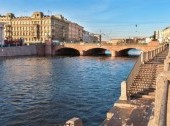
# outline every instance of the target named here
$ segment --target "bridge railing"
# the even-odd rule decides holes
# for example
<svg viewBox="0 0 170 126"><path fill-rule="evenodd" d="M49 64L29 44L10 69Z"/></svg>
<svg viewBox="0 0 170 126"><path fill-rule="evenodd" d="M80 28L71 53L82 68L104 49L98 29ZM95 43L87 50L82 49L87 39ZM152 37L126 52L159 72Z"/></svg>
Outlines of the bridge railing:
<svg viewBox="0 0 170 126"><path fill-rule="evenodd" d="M131 72L128 77L126 81L127 87L126 89L127 93L128 98L130 95L129 93L131 85L132 85L134 79L139 71L141 65L145 63L146 62L150 61L151 60L157 55L166 49L167 45L168 44L165 44L151 51L146 52L142 52L140 56L138 58L134 66L131 71Z"/></svg>
<svg viewBox="0 0 170 126"><path fill-rule="evenodd" d="M148 61L153 59L153 58L164 50L166 49L167 45L166 43L165 45L163 45L159 47L154 50L146 52L144 52L140 55L142 56L141 59L143 63L147 62Z"/></svg>

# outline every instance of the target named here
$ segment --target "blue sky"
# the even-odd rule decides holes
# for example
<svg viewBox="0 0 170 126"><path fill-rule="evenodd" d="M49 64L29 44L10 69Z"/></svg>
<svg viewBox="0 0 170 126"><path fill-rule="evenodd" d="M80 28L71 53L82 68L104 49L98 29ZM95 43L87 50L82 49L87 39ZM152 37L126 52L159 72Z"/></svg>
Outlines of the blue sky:
<svg viewBox="0 0 170 126"><path fill-rule="evenodd" d="M103 38L107 39L123 37L144 36L151 36L154 30L161 29L165 28L165 27L170 25L170 0L0 0L0 14L2 15L8 12L13 12L17 16L31 15L35 11L41 11L47 14L61 14L68 19L77 23L83 26L88 31L96 33L100 33L100 29L103 34ZM137 23L137 28L136 26Z"/></svg>

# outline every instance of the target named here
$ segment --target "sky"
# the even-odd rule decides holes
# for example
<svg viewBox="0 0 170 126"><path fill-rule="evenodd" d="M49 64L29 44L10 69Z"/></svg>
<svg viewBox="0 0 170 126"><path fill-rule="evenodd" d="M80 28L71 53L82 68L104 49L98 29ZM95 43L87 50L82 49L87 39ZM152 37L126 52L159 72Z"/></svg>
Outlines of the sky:
<svg viewBox="0 0 170 126"><path fill-rule="evenodd" d="M163 29L168 26L170 26L170 0L0 0L0 15L4 15L9 12L15 13L15 16L31 16L32 12L38 11L42 11L45 15L49 15L62 14L66 18L71 21L75 22L84 27L84 29L90 32L99 34L101 31L102 35L102 38L108 40L114 38L118 38L127 37L125 38L134 37L148 37L153 35L154 31Z"/></svg>

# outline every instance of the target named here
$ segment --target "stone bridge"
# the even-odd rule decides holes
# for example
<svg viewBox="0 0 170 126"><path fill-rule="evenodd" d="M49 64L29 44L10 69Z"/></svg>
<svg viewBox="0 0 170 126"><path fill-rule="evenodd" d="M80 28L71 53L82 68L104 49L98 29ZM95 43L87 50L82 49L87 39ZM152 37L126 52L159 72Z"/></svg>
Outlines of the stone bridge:
<svg viewBox="0 0 170 126"><path fill-rule="evenodd" d="M170 48L167 43L163 45L158 47L151 51L152 47L146 46L117 46L108 47L102 46L103 49L108 49L119 52L123 50L127 50L130 48L134 48L139 49L144 51L138 58L135 64L126 81L121 82L121 94L118 100L107 113L106 118L100 126L120 126L124 125L145 126L170 126L170 52ZM82 120L78 118L73 118L66 122L66 125L82 126ZM93 48L87 48L87 51Z"/></svg>
<svg viewBox="0 0 170 126"><path fill-rule="evenodd" d="M110 51L111 55L111 56L115 57L116 56L127 56L130 49L135 49L140 50L144 52L147 52L153 50L158 47L158 45L152 46L154 45L142 45L138 44L134 45L114 45L108 44L104 45L96 44L80 44L82 43L75 44L71 44L65 43L67 44L59 45L54 45L50 47L50 45L46 45L47 54L56 55L68 55L85 56L101 55L105 55L105 50Z"/></svg>

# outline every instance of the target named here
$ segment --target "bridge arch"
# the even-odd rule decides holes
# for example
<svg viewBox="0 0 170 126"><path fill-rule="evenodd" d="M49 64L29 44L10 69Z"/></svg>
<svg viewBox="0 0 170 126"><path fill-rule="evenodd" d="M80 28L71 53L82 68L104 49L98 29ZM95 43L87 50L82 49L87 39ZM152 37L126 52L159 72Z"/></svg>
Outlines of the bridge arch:
<svg viewBox="0 0 170 126"><path fill-rule="evenodd" d="M85 51L83 53L84 56L106 56L111 55L111 51L107 49L103 48L96 47L98 48L92 48Z"/></svg>
<svg viewBox="0 0 170 126"><path fill-rule="evenodd" d="M65 47L63 48L58 49L55 51L55 55L62 56L80 56L80 51L76 49L72 48Z"/></svg>
<svg viewBox="0 0 170 126"><path fill-rule="evenodd" d="M118 51L118 56L132 56L130 55L137 56L141 54L139 53L143 50L136 48L126 48ZM130 51L131 51L131 52L130 53Z"/></svg>

